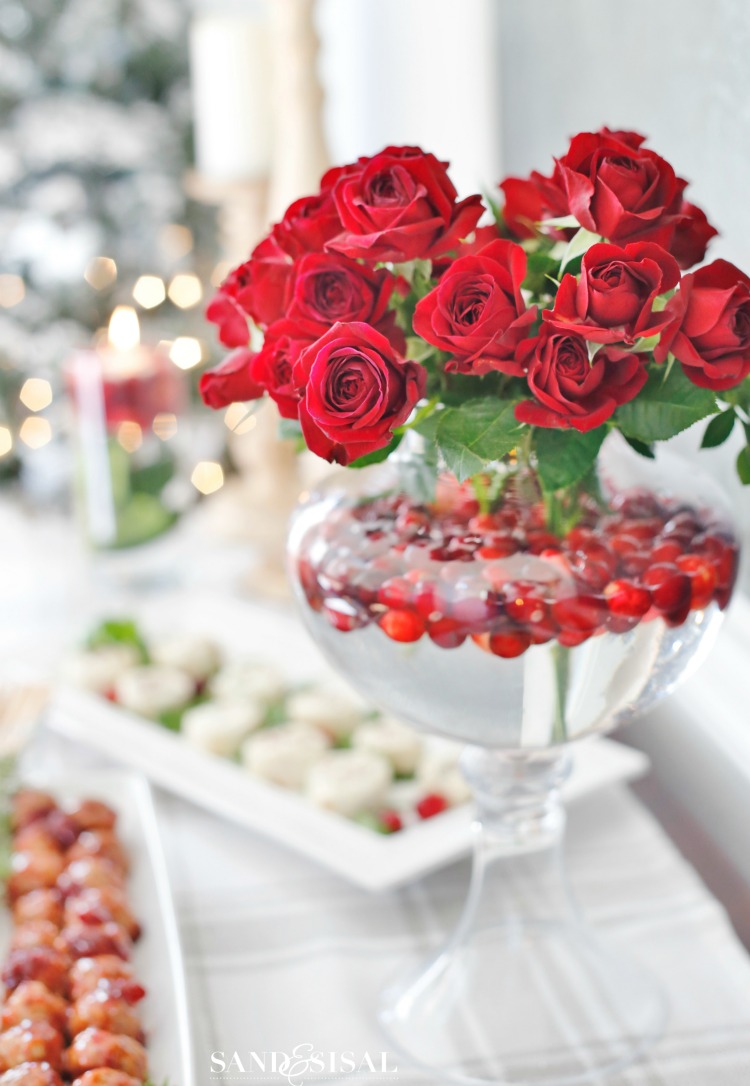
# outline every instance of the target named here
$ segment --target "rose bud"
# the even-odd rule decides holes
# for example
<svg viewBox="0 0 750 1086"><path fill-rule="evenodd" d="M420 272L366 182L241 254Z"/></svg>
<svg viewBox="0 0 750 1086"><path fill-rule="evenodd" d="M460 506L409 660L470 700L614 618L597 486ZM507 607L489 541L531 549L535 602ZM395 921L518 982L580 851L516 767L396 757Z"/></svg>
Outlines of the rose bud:
<svg viewBox="0 0 750 1086"><path fill-rule="evenodd" d="M255 381L251 374L251 364L255 356L253 352L245 348L236 348L218 366L202 373L199 383L199 390L204 403L208 406L216 409L225 407L232 403L258 399L264 394L264 388Z"/></svg>

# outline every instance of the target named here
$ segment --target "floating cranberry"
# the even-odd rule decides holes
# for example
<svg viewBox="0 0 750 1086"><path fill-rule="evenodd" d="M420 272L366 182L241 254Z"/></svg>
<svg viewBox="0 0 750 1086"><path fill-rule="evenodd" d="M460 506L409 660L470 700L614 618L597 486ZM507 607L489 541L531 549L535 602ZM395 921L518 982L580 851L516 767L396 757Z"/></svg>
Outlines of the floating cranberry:
<svg viewBox="0 0 750 1086"><path fill-rule="evenodd" d="M577 630L570 628L562 628L559 633L557 639L560 645L567 648L572 648L577 647L582 644L592 636L593 631L589 630Z"/></svg>
<svg viewBox="0 0 750 1086"><path fill-rule="evenodd" d="M395 641L407 643L419 641L425 631L425 622L414 610L400 609L391 609L382 614L378 620L378 624L388 637Z"/></svg>
<svg viewBox="0 0 750 1086"><path fill-rule="evenodd" d="M507 615L520 625L529 626L543 623L549 617L549 608L546 602L539 593L539 586L529 582L514 582L510 581L504 587L504 608Z"/></svg>
<svg viewBox="0 0 750 1086"><path fill-rule="evenodd" d="M621 494L615 495L611 503L612 508L623 513L625 517L644 518L660 515L662 511L659 502L653 494L645 491L632 491Z"/></svg>
<svg viewBox="0 0 750 1086"><path fill-rule="evenodd" d="M431 640L439 647L447 649L458 648L466 639L467 633L465 627L454 619L447 617L440 617L433 620L429 620L427 626L427 633Z"/></svg>
<svg viewBox="0 0 750 1086"><path fill-rule="evenodd" d="M679 556L684 553L683 547L678 543L673 540L666 540L658 543L651 553L651 557L652 563L674 563Z"/></svg>
<svg viewBox="0 0 750 1086"><path fill-rule="evenodd" d="M616 634L624 634L635 628L641 620L641 617L622 614L611 613L607 616L606 623L606 629L610 632Z"/></svg>
<svg viewBox="0 0 750 1086"><path fill-rule="evenodd" d="M533 554L539 554L546 549L561 549L560 539L548 531L533 529L527 533L528 550Z"/></svg>
<svg viewBox="0 0 750 1086"><path fill-rule="evenodd" d="M377 597L379 603L388 608L401 608L409 605L413 599L414 585L405 577L393 577L383 582L378 590Z"/></svg>
<svg viewBox="0 0 750 1086"><path fill-rule="evenodd" d="M604 588L604 595L609 609L613 614L639 618L646 614L651 606L651 595L648 590L630 581L620 579L611 582Z"/></svg>
<svg viewBox="0 0 750 1086"><path fill-rule="evenodd" d="M426 819L431 818L447 810L449 806L447 799L442 795L438 793L429 793L418 801L415 807L417 813L421 819Z"/></svg>
<svg viewBox="0 0 750 1086"><path fill-rule="evenodd" d="M552 613L554 618L563 630L591 633L605 621L608 611L605 601L599 596L581 594L555 601L552 605Z"/></svg>
<svg viewBox="0 0 750 1086"><path fill-rule="evenodd" d="M494 514L485 513L479 514L471 518L468 523L469 530L474 533L483 534L496 531L499 525L498 521Z"/></svg>
<svg viewBox="0 0 750 1086"><path fill-rule="evenodd" d="M685 620L690 610L691 596L691 583L687 574L679 570L677 565L662 563L653 565L643 575L644 584L650 589L654 605L669 621L671 625L681 625Z"/></svg>
<svg viewBox="0 0 750 1086"><path fill-rule="evenodd" d="M514 658L523 654L531 646L531 635L527 631L512 627L508 625L497 628L489 635L489 649L492 654L505 658Z"/></svg>
<svg viewBox="0 0 750 1086"><path fill-rule="evenodd" d="M322 605L322 612L333 627L342 632L347 632L364 627L369 623L370 617L366 609L342 598L325 598Z"/></svg>
<svg viewBox="0 0 750 1086"><path fill-rule="evenodd" d="M693 608L702 609L708 606L712 599L717 582L716 572L711 562L699 555L690 554L679 557L676 561L676 566L690 577L691 587L691 603Z"/></svg>

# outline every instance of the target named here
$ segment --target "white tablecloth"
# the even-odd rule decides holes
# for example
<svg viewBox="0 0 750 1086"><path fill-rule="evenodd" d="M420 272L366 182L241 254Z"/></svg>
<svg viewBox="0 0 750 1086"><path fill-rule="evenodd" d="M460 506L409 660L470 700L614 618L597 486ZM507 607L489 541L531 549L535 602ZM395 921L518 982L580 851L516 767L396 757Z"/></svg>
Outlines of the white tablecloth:
<svg viewBox="0 0 750 1086"><path fill-rule="evenodd" d="M255 1053L286 1052L307 1042L320 1051L378 1055L386 1048L375 1020L376 997L386 980L410 959L419 960L437 945L458 914L466 888L467 864L463 862L403 889L383 895L369 895L269 841L232 826L172 796L157 791L157 806L186 957L198 1086L226 1083L235 1086L286 1081L275 1074L212 1074L211 1054ZM572 883L589 918L613 942L634 949L660 980L670 999L671 1015L667 1034L642 1064L609 1081L618 1086L745 1086L750 1080L750 962L721 909L654 820L628 790L620 786L578 802L570 812L567 849ZM96 768L98 758L57 737L48 737L46 753L61 770L72 761ZM395 1081L404 1086L427 1081L401 1063ZM382 1084L387 1079L370 1073L354 1081Z"/></svg>

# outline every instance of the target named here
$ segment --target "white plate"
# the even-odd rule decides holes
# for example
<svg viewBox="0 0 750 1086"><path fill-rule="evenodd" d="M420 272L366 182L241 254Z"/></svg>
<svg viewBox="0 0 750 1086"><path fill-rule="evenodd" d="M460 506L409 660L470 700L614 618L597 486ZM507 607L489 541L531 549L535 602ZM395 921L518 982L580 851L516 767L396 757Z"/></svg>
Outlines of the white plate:
<svg viewBox="0 0 750 1086"><path fill-rule="evenodd" d="M45 774L25 774L25 782L49 790L62 805L86 798L100 799L115 809L118 815L118 833L128 852L132 864L127 886L129 903L143 928L143 934L135 945L132 962L137 976L149 993L139 1007L147 1037L150 1081L160 1084L168 1079L170 1086L195 1086L185 981L177 923L150 788L147 781L139 775L117 770L105 770L94 773L66 774L64 780ZM12 927L10 912L0 909L0 940L7 947Z"/></svg>
<svg viewBox="0 0 750 1086"><path fill-rule="evenodd" d="M46 723L69 737L85 743L144 772L158 784L246 828L269 835L367 889L379 891L415 878L463 856L470 848L471 804L465 804L386 837L333 813L317 808L303 797L255 778L233 762L196 750L173 733L93 695L67 688L58 690ZM604 786L645 774L649 760L641 753L608 740L596 739L578 745L573 773L564 791L568 801Z"/></svg>

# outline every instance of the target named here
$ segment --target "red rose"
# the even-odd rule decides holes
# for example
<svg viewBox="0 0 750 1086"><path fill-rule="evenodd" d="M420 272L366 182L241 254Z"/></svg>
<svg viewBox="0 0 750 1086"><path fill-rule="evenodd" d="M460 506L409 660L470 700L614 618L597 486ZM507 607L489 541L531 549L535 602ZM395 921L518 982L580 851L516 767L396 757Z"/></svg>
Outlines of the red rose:
<svg viewBox="0 0 750 1086"><path fill-rule="evenodd" d="M445 163L415 147L390 147L365 162L356 173L339 178L333 190L333 195L344 231L326 247L371 262L388 261L401 262L416 259L430 259L452 249L473 230L483 211L481 199L477 194L457 203L457 192L448 176Z"/></svg>
<svg viewBox="0 0 750 1086"><path fill-rule="evenodd" d="M499 186L504 195L503 219L509 232L517 238L530 238L536 236L538 231L536 224L548 219L564 217L570 213L566 194L563 189L550 178L546 177L537 171L533 171L528 179L511 177L504 180ZM563 231L557 231L550 236L565 237Z"/></svg>
<svg viewBox="0 0 750 1086"><path fill-rule="evenodd" d="M304 392L299 407L299 416L304 438L309 448L320 457L344 464L386 446L390 442L394 428L405 422L424 390L426 372L419 364L404 359L395 352L389 340L367 324L361 323L337 324L303 352L294 368L294 383Z"/></svg>
<svg viewBox="0 0 750 1086"><path fill-rule="evenodd" d="M650 240L668 247L674 233L686 182L676 176L671 166L654 152L636 144L642 138L633 133L625 133L625 139L606 131L596 133L582 133L574 137L566 154L556 162L553 180L565 192L570 212L583 227L614 242Z"/></svg>
<svg viewBox="0 0 750 1086"><path fill-rule="evenodd" d="M311 326L315 339L333 324L339 322L362 322L377 324L384 315L397 279L386 269L372 269L338 253L305 254L298 262L291 305L288 311L289 318Z"/></svg>
<svg viewBox="0 0 750 1086"><path fill-rule="evenodd" d="M521 285L526 274L527 256L520 246L508 240L496 239L476 254L459 258L452 263L433 290L417 303L413 321L414 331L428 342L454 355L445 369L482 375L492 369L521 377L525 371L515 358L516 349L528 334L536 314L536 308L527 309L521 294Z"/></svg>
<svg viewBox="0 0 750 1086"><path fill-rule="evenodd" d="M602 347L590 361L587 342L581 335L559 331L544 323L537 339L529 344L533 352L529 362L527 380L535 399L523 402L515 408L517 421L541 427L570 428L585 432L597 427L611 417L618 406L633 399L646 382L645 354L635 354L613 347Z"/></svg>
<svg viewBox="0 0 750 1086"><path fill-rule="evenodd" d="M750 373L750 278L728 261L718 260L683 277L679 290L667 305L667 314L671 320L653 353L657 362L664 362L670 351L679 360L685 373L694 384L717 391L734 388Z"/></svg>
<svg viewBox="0 0 750 1086"><path fill-rule="evenodd" d="M276 403L282 418L293 419L298 418L298 408L301 394L293 381L293 369L303 350L318 337L305 335L295 323L289 320L281 320L270 326L265 335L262 349L255 356L251 365L251 377Z"/></svg>
<svg viewBox="0 0 750 1086"><path fill-rule="evenodd" d="M709 222L704 212L699 208L683 200L677 222L674 237L670 245L670 250L681 268L687 269L702 261L705 257L707 247L712 237L719 233Z"/></svg>
<svg viewBox="0 0 750 1086"><path fill-rule="evenodd" d="M622 248L608 244L595 244L588 249L583 258L580 278L570 274L564 276L556 297L553 311L545 311L544 316L555 328L574 330L586 338L598 343L611 343L621 341L631 344L639 337L648 337L662 330L670 319L664 312L653 312L652 307L657 296L675 287L680 279L679 267L673 257L657 244L636 242Z"/></svg>
<svg viewBox="0 0 750 1086"><path fill-rule="evenodd" d="M220 342L229 347L246 346L249 341L248 316L264 328L284 315L289 300L294 274L293 264L271 236L256 245L249 260L231 271L206 309L207 319L218 324Z"/></svg>
<svg viewBox="0 0 750 1086"><path fill-rule="evenodd" d="M244 348L238 348L230 353L218 366L203 373L199 382L199 390L204 403L208 406L216 409L225 407L234 402L241 402L261 398L265 390L253 378L251 371L255 354Z"/></svg>

